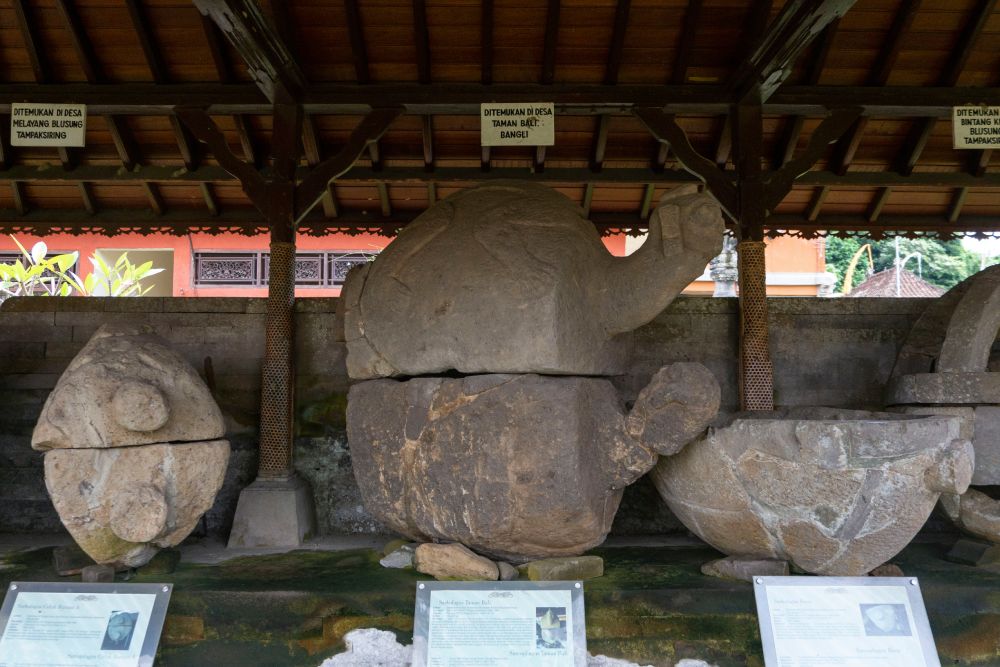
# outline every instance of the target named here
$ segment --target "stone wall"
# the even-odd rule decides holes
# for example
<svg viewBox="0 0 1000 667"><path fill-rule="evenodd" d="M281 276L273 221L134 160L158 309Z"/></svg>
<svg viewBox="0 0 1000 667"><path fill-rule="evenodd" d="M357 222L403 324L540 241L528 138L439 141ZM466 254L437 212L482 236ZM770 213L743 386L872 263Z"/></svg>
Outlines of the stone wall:
<svg viewBox="0 0 1000 667"><path fill-rule="evenodd" d="M0 312L0 532L53 532L61 527L46 495L41 468L42 456L29 448L31 430L46 397L71 359L103 322L149 323L203 375L224 411L233 453L225 487L198 531L211 534L227 535L239 490L254 477L256 466L256 428L265 307L263 299L187 298L96 299L40 298L8 300ZM776 400L779 405L823 405L856 408L878 407L900 343L928 301L917 299L841 299L787 298L770 300ZM365 514L354 483L344 426L347 385L344 345L334 338L335 299L308 299L297 302L296 469L313 485L320 533L378 532L380 527ZM699 361L711 369L723 385L723 408L736 408L737 305L735 299L681 298L636 334L631 372L615 381L629 401L664 362ZM615 533L646 533L676 530L678 526L645 479L629 489L615 525Z"/></svg>

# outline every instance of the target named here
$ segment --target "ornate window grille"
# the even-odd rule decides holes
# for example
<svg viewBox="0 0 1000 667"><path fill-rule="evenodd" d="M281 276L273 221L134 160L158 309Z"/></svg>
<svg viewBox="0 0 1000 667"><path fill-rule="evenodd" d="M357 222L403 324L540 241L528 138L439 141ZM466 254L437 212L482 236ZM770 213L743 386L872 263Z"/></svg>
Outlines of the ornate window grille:
<svg viewBox="0 0 1000 667"><path fill-rule="evenodd" d="M268 252L204 252L194 252L194 286L199 287L265 287L268 283L270 257ZM377 253L358 251L323 251L296 253L296 286L341 287L348 271L355 266L372 261Z"/></svg>

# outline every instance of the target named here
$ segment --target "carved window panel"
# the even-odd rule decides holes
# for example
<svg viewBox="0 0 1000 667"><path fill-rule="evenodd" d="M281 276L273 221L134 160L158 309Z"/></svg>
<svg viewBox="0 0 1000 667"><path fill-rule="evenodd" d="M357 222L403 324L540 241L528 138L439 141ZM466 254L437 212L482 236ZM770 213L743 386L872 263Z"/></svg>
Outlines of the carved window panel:
<svg viewBox="0 0 1000 667"><path fill-rule="evenodd" d="M194 253L194 286L235 287L267 287L270 265L269 252L242 252L230 253L205 251ZM296 254L296 285L306 287L341 287L347 273L353 267L373 260L377 253L352 251L310 251Z"/></svg>

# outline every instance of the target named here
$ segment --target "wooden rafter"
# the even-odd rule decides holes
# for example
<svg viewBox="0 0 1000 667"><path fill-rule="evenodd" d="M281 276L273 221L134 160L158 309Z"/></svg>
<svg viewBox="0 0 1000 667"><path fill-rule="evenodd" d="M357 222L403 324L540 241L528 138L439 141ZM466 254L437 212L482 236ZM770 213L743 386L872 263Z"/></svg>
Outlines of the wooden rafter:
<svg viewBox="0 0 1000 667"><path fill-rule="evenodd" d="M44 82L49 79L47 62L44 55L35 26L32 12L24 0L12 0L18 28L22 38L36 82Z"/></svg>
<svg viewBox="0 0 1000 667"><path fill-rule="evenodd" d="M631 0L618 0L615 12L614 26L605 69L604 85L615 85L618 81L619 73L622 61L631 5Z"/></svg>
<svg viewBox="0 0 1000 667"><path fill-rule="evenodd" d="M412 0L415 53L415 59L417 66L419 84L431 84L431 53L427 14L426 0Z"/></svg>
<svg viewBox="0 0 1000 667"><path fill-rule="evenodd" d="M481 52L481 84L490 85L493 81L493 63L494 59L493 52L494 26L494 0L482 0L481 7L481 22L480 38Z"/></svg>
<svg viewBox="0 0 1000 667"><path fill-rule="evenodd" d="M380 169L356 165L337 179L342 183L363 183L381 180L391 183L436 181L440 183L473 183L484 180L505 179L526 179L555 184L571 182L586 183L647 183L676 184L697 182L699 177L685 169L663 169L658 171L651 168L611 167L605 165L598 173L587 167L546 167L543 173L535 173L530 166L518 167L494 167L487 172L475 167L437 167L430 173L422 167L384 166ZM108 165L80 165L71 171L47 164L41 166L15 164L0 172L0 181L49 182L53 183L86 181L112 183L149 181L163 183L218 183L233 182L233 177L223 167L203 165L192 171L178 170L175 166L141 165L128 170ZM1000 173L990 172L978 177L965 172L917 172L908 176L893 172L853 172L843 175L828 171L811 170L801 174L795 181L796 185L845 188L880 187L924 188L1000 188ZM720 171L711 159L703 158L731 184L735 177L734 171ZM300 179L309 175L309 168L299 167L296 177Z"/></svg>
<svg viewBox="0 0 1000 667"><path fill-rule="evenodd" d="M703 4L703 0L688 0L674 60L669 81L672 85L681 85L686 82L689 65L694 46L694 40L700 20Z"/></svg>
<svg viewBox="0 0 1000 667"><path fill-rule="evenodd" d="M356 81L360 84L367 84L370 80L370 70L367 49L358 0L344 0L344 5L355 73Z"/></svg>
<svg viewBox="0 0 1000 667"><path fill-rule="evenodd" d="M724 209L736 220L738 213L736 187L723 171L719 169L713 161L699 154L693 147L684 131L677 123L673 115L664 113L659 109L635 109L635 114L658 141L668 143L684 168L704 181L710 191Z"/></svg>
<svg viewBox="0 0 1000 667"><path fill-rule="evenodd" d="M305 78L296 64L290 51L264 16L259 5L251 0L194 0L195 4L202 13L212 19L239 53L247 65L248 71L268 100L274 102L280 100L288 101L299 100L305 87Z"/></svg>
<svg viewBox="0 0 1000 667"><path fill-rule="evenodd" d="M759 87L762 101L766 101L784 81L799 54L828 24L843 16L856 0L799 0L786 3L779 14L768 27L757 49L740 67L732 77L731 87L735 95L739 100Z"/></svg>
<svg viewBox="0 0 1000 667"><path fill-rule="evenodd" d="M543 55L540 82L545 85L553 84L555 76L556 53L558 44L559 23L561 6L560 0L548 0L548 6L545 26Z"/></svg>

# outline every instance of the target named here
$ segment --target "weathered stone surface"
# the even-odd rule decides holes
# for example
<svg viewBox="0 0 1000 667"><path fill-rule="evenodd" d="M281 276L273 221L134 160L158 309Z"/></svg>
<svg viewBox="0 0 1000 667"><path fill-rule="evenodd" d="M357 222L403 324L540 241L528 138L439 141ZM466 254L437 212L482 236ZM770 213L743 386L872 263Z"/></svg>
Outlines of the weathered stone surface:
<svg viewBox="0 0 1000 667"><path fill-rule="evenodd" d="M964 565L977 566L992 566L1000 564L1000 545L960 538L945 556L946 560Z"/></svg>
<svg viewBox="0 0 1000 667"><path fill-rule="evenodd" d="M945 337L938 355L936 370L941 373L981 372L986 370L992 346L1000 328L1000 269L992 267L973 276L964 295L951 314Z"/></svg>
<svg viewBox="0 0 1000 667"><path fill-rule="evenodd" d="M513 565L504 561L497 562L499 574L499 580L504 581L509 581L519 579L519 572Z"/></svg>
<svg viewBox="0 0 1000 667"><path fill-rule="evenodd" d="M640 391L634 407L627 417L627 431L632 437L663 456L675 454L695 437L703 432L708 424L717 414L721 398L721 389L712 372L699 363L675 363L660 369L653 377L650 383Z"/></svg>
<svg viewBox="0 0 1000 667"><path fill-rule="evenodd" d="M320 667L385 667L410 665L412 661L412 646L400 644L392 631L367 628L351 630L344 637L346 651L323 661Z"/></svg>
<svg viewBox="0 0 1000 667"><path fill-rule="evenodd" d="M727 557L705 563L701 568L701 572L706 575L715 577L733 579L752 583L754 576L788 576L790 571L788 562L783 560L761 559L755 560Z"/></svg>
<svg viewBox="0 0 1000 667"><path fill-rule="evenodd" d="M687 527L721 551L740 558L788 560L805 571L828 575L863 575L891 558L908 543L924 523L941 493L963 493L971 479L973 460L971 444L958 438L959 420L947 417L904 417L896 414L814 409L738 415L671 457L662 458L651 476L663 498Z"/></svg>
<svg viewBox="0 0 1000 667"><path fill-rule="evenodd" d="M113 583L115 576L115 568L107 565L99 565L95 564L84 567L81 572L81 579L83 583Z"/></svg>
<svg viewBox="0 0 1000 667"><path fill-rule="evenodd" d="M1000 399L1000 373L976 372L932 373L905 375L895 380L890 387L888 402L893 405L921 404L971 405L997 403Z"/></svg>
<svg viewBox="0 0 1000 667"><path fill-rule="evenodd" d="M960 496L954 495L942 496L941 506L960 528L972 535L987 539L993 542L1000 542L1000 500L996 500L975 489L970 489Z"/></svg>
<svg viewBox="0 0 1000 667"><path fill-rule="evenodd" d="M869 576L876 577L901 577L906 576L901 567L893 563L886 563L876 567L869 572Z"/></svg>
<svg viewBox="0 0 1000 667"><path fill-rule="evenodd" d="M529 562L519 568L530 581L550 581L583 580L604 576L604 562L602 557L595 556L571 557L543 559Z"/></svg>
<svg viewBox="0 0 1000 667"><path fill-rule="evenodd" d="M45 453L45 477L49 494L67 529L81 548L98 563L135 568L146 563L160 547L174 546L190 534L204 512L210 507L223 480L229 449L227 440L207 442L147 445L140 447L101 449L58 449Z"/></svg>
<svg viewBox="0 0 1000 667"><path fill-rule="evenodd" d="M976 406L974 416L974 432L973 443L976 454L976 464L972 482L975 485L1000 485L1000 406ZM995 398L1000 403L1000 394ZM1000 373L995 374L1000 378Z"/></svg>
<svg viewBox="0 0 1000 667"><path fill-rule="evenodd" d="M723 232L721 209L711 196L683 188L667 195L651 216L648 242L627 258L615 258L606 251L595 229L568 199L543 185L519 182L498 182L464 190L436 204L410 224L374 262L350 272L342 294L348 371L353 379L438 373L452 369L465 373L524 373L605 375L623 372L628 340L627 333L656 317L691 280L697 277L720 248Z"/></svg>
<svg viewBox="0 0 1000 667"><path fill-rule="evenodd" d="M143 327L105 326L99 329L69 365L45 403L32 437L32 447L39 450L74 448L82 449L120 447L158 443L215 440L225 435L222 415L206 385L186 361Z"/></svg>
<svg viewBox="0 0 1000 667"><path fill-rule="evenodd" d="M186 361L143 326L102 325L70 363L46 401L32 436L32 448L43 450L46 488L60 519L81 548L99 564L135 568L146 563L160 548L176 545L188 535L211 505L224 480L229 454L229 442L217 439L223 434L223 418L206 385Z"/></svg>
<svg viewBox="0 0 1000 667"><path fill-rule="evenodd" d="M492 561L476 554L461 544L442 544L424 543L416 548L414 556L414 568L419 572L433 576L440 580L496 580L500 577L497 565Z"/></svg>
<svg viewBox="0 0 1000 667"><path fill-rule="evenodd" d="M407 381L377 380L356 384L350 391L347 422L354 469L366 508L386 526L416 541L458 541L481 553L516 562L538 557L576 555L602 542L609 530L624 487L648 471L656 461L657 438L675 438L665 446L675 448L680 440L665 430L672 419L690 433L703 429L718 404L718 385L708 372L695 365L684 365L678 373L659 376L654 388L638 399L633 414L641 410L641 417L633 421L641 443L628 434L623 406L610 381L596 378L548 377L531 374L471 376L459 379L420 378ZM686 388L674 386L691 376L692 405L686 405ZM697 404L707 396L715 401L709 406ZM703 420L699 427L693 413Z"/></svg>
<svg viewBox="0 0 1000 667"><path fill-rule="evenodd" d="M384 556L379 562L383 567L399 569L403 569L412 568L414 564L414 548L408 544L403 544L398 548Z"/></svg>

